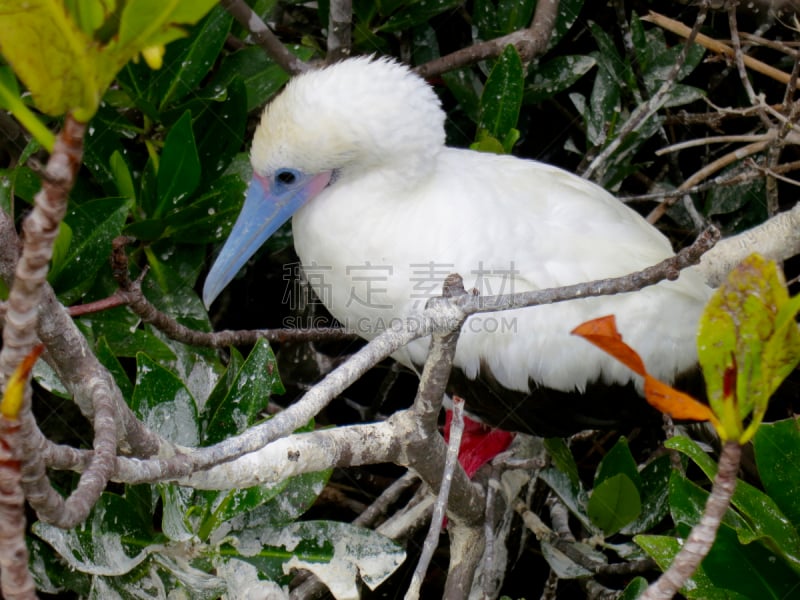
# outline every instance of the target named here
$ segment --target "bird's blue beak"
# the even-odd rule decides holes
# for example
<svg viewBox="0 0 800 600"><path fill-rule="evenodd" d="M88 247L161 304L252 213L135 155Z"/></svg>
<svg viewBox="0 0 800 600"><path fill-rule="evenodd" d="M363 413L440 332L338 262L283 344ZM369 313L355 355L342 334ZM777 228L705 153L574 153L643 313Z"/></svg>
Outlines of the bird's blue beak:
<svg viewBox="0 0 800 600"><path fill-rule="evenodd" d="M208 307L261 245L303 205L322 191L330 183L332 172L325 172L314 175L308 175L291 170L289 178L269 180L255 173L249 185L243 207L227 240L208 274L203 289L204 306Z"/></svg>

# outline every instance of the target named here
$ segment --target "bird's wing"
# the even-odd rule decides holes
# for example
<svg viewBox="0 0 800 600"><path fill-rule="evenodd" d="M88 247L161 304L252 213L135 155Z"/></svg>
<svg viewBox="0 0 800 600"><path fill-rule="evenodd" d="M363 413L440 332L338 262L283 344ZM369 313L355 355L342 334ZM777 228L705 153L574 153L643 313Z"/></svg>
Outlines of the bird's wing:
<svg viewBox="0 0 800 600"><path fill-rule="evenodd" d="M336 265L340 273L329 272L331 312L369 339L380 331L362 329L421 311L427 297L439 294L443 278L452 271L461 274L467 287L488 295L554 287L625 274L644 268L674 254L667 239L638 215L598 187L564 171L537 162L445 148L429 178L409 189L390 185L375 171L362 180L338 182L294 218L296 248L304 264ZM626 340L639 350L653 372L668 379L693 364L695 324L709 291L697 274L684 273L678 281L663 283L640 292L474 316L464 326L455 361L471 379L487 368L504 387L525 391L531 382L560 390L580 389L597 380L627 384L633 377L627 369L568 332L587 319L613 313ZM422 364L427 353L427 340L418 340L399 356L406 363Z"/></svg>

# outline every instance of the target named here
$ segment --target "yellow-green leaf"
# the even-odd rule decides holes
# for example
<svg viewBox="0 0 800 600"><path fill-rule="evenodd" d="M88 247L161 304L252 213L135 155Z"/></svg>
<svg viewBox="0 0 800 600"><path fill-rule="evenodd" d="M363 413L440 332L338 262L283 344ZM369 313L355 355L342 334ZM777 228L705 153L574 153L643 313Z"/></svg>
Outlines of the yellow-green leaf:
<svg viewBox="0 0 800 600"><path fill-rule="evenodd" d="M46 114L58 116L71 111L77 120L87 122L96 111L100 99L118 72L127 62L143 53L148 64L155 68L160 66L159 56L163 54L163 46L186 34L180 26L196 23L215 4L215 0L81 0L0 0L0 51L30 92L37 108Z"/></svg>
<svg viewBox="0 0 800 600"><path fill-rule="evenodd" d="M100 97L95 81L94 63L91 56L94 46L94 41L83 32L65 10L63 3L55 0L3 0L0 9L0 50L31 94L38 109L47 114L57 116L74 109L94 110Z"/></svg>
<svg viewBox="0 0 800 600"><path fill-rule="evenodd" d="M701 319L698 337L698 356L706 381L709 402L721 425L719 433L723 439L734 439L744 443L754 434L766 410L768 400L783 380L800 361L800 332L793 318L800 306L800 301L789 299L785 284L774 262L768 261L757 255L752 255L738 266L712 297Z"/></svg>

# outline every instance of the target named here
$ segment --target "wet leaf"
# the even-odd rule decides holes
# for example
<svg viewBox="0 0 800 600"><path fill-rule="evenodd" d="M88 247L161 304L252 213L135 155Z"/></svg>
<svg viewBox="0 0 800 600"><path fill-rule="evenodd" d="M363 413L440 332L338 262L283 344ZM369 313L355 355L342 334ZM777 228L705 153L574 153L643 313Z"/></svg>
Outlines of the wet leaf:
<svg viewBox="0 0 800 600"><path fill-rule="evenodd" d="M768 261L757 255L752 255L731 272L727 280L717 289L701 317L698 338L698 356L705 378L709 403L722 424L718 432L723 439L733 439L743 443L751 438L763 418L770 397L784 379L800 361L800 332L794 318L800 306L800 298L789 299L787 290L774 262Z"/></svg>

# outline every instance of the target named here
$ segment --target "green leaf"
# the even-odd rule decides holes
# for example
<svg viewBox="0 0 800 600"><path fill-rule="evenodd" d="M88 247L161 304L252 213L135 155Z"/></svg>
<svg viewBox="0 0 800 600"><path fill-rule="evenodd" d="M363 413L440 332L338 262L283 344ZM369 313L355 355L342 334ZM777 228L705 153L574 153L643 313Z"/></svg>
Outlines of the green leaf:
<svg viewBox="0 0 800 600"><path fill-rule="evenodd" d="M207 255L203 246L183 244L176 244L169 240L161 240L149 246L153 257L171 271L172 277L166 278L160 277L169 284L168 294L180 289L181 297L176 299L178 303L184 300L191 302L191 310L187 311L179 306L177 314L186 316L191 320L200 319L207 324L207 317L196 311L194 300L199 297L193 289L207 260ZM204 325L196 324L204 330L212 330ZM176 303L170 300L165 306ZM146 278L145 282L146 286L150 280ZM158 291L159 296L165 292ZM201 303L199 306L205 311ZM150 253L147 258L150 262Z"/></svg>
<svg viewBox="0 0 800 600"><path fill-rule="evenodd" d="M583 8L584 0L561 0L559 6L553 31L548 42L547 50L554 48L567 32L568 32L578 19Z"/></svg>
<svg viewBox="0 0 800 600"><path fill-rule="evenodd" d="M797 419L787 419L776 423L764 424L760 427L753 440L756 461L761 481L768 495L788 518L791 523L800 524L800 475L796 466L800 463L800 432Z"/></svg>
<svg viewBox="0 0 800 600"><path fill-rule="evenodd" d="M265 527L276 528L292 524L313 505L328 482L332 470L326 470L321 472L300 474L289 478L276 485L265 485L220 492L199 492L212 509L206 517L197 532L201 540L211 539L220 534L227 536L232 532Z"/></svg>
<svg viewBox="0 0 800 600"><path fill-rule="evenodd" d="M571 451L563 438L545 438L544 445L554 464L559 470L568 476L571 483L577 490L580 486L580 481L578 468Z"/></svg>
<svg viewBox="0 0 800 600"><path fill-rule="evenodd" d="M226 535L231 532L237 535L242 532L264 528L279 528L294 522L312 506L326 485L332 471L327 470L315 473L305 473L291 477L275 485L254 487L249 490L233 491L235 501L227 503L223 510L217 511L215 528L223 521L226 525L218 530ZM207 491L209 498L216 493ZM226 495L226 492L219 492L218 495Z"/></svg>
<svg viewBox="0 0 800 600"><path fill-rule="evenodd" d="M260 412L267 406L270 397L274 394L281 394L285 391L278 374L276 361L268 342L262 339L258 341L233 381L227 394L220 403L207 405L201 417L204 445L211 445L238 433L252 425Z"/></svg>
<svg viewBox="0 0 800 600"><path fill-rule="evenodd" d="M454 9L462 4L462 0L429 0L422 2L417 2L411 3L408 7L393 15L382 25L376 29L385 33L391 33L396 32L426 23L430 18L448 10Z"/></svg>
<svg viewBox="0 0 800 600"><path fill-rule="evenodd" d="M54 265L48 279L62 301L67 304L75 301L92 285L100 268L107 267L113 239L120 234L130 209L130 200L122 198L104 198L80 204L71 203L64 220L72 229L72 239L63 261Z"/></svg>
<svg viewBox="0 0 800 600"><path fill-rule="evenodd" d="M163 236L184 244L199 244L218 243L226 239L241 209L247 184L237 175L224 175L211 184L209 191L196 199L190 204L170 213L165 219L159 220L152 231L146 232L142 229L148 221L132 225L127 229L137 233L140 238L142 233L157 234L150 240Z"/></svg>
<svg viewBox="0 0 800 600"><path fill-rule="evenodd" d="M249 46L224 57L208 86L213 89L226 89L235 78L241 79L244 83L247 96L246 109L248 113L257 108L262 106L274 95L278 92L289 79L289 75L273 61L267 55L259 46ZM299 46L288 48L302 60L307 60L314 54L311 48Z"/></svg>
<svg viewBox="0 0 800 600"><path fill-rule="evenodd" d="M238 542L241 559L253 564L270 579L282 581L289 568L303 568L311 571L328 587L334 597L359 598L356 584L359 578L372 590L388 578L405 559L405 551L394 542L375 532L346 523L326 521L307 521L294 523L278 529L250 529L241 533Z"/></svg>
<svg viewBox="0 0 800 600"><path fill-rule="evenodd" d="M552 571L557 575L559 579L582 579L592 575L592 571L573 560L574 556L569 556L548 542L544 540L541 543L542 556L544 557ZM599 565L607 563L607 558L603 555L585 544L577 543L573 545L572 550L576 553L583 554L586 563L595 563Z"/></svg>
<svg viewBox="0 0 800 600"><path fill-rule="evenodd" d="M67 260L68 250L72 241L72 228L64 221L59 222L59 229L58 234L53 244L53 253L51 261L51 271L58 271L62 269Z"/></svg>
<svg viewBox="0 0 800 600"><path fill-rule="evenodd" d="M53 369L44 360L40 360L35 363L32 373L33 378L42 388L55 395L67 399L72 399L73 395L63 384Z"/></svg>
<svg viewBox="0 0 800 600"><path fill-rule="evenodd" d="M482 152L497 154L505 154L506 152L505 148L502 142L490 134L485 130L479 130L476 135L476 141L470 145L470 149Z"/></svg>
<svg viewBox="0 0 800 600"><path fill-rule="evenodd" d="M670 511L673 521L677 524L683 524L689 527L694 527L702 517L709 494L708 492L689 480L677 471L672 471L669 486L669 499ZM723 517L723 522L746 536L752 531L747 523L735 510L729 509Z"/></svg>
<svg viewBox="0 0 800 600"><path fill-rule="evenodd" d="M775 554L759 543L741 544L735 531L723 523L717 533L714 546L703 562L703 567L710 580L719 587L731 589L747 598L771 598L777 600L793 597L800 586L800 580L797 573L792 571L783 560L778 560Z"/></svg>
<svg viewBox="0 0 800 600"><path fill-rule="evenodd" d="M536 2L532 0L498 0L494 3L490 0L478 0L475 4L472 12L474 23L482 40L488 40L506 35L518 30L529 26L531 21Z"/></svg>
<svg viewBox="0 0 800 600"><path fill-rule="evenodd" d="M780 510L773 499L746 482L739 480L731 501L732 505L745 517L747 524L736 528L743 542L748 543L755 539L762 539L776 552L782 555L791 567L800 573L800 536L794 526ZM716 465L695 442L684 437L676 437L666 441L665 446L685 454L696 463L710 480L716 475Z"/></svg>
<svg viewBox="0 0 800 600"><path fill-rule="evenodd" d="M122 197L135 200L136 197L133 180L130 170L126 161L122 154L119 150L114 150L109 160L109 165L118 194Z"/></svg>
<svg viewBox="0 0 800 600"><path fill-rule="evenodd" d="M11 109L12 105L20 101L21 93L20 89L13 71L8 65L0 65L0 108L7 110Z"/></svg>
<svg viewBox="0 0 800 600"><path fill-rule="evenodd" d="M197 87L204 77L208 74L218 55L230 30L233 17L220 6L216 6L193 30L191 36L170 45L164 58L164 68L157 73L152 97L158 99L159 111L181 99Z"/></svg>
<svg viewBox="0 0 800 600"><path fill-rule="evenodd" d="M640 474L641 482L640 490L642 501L642 511L638 518L623 528L621 532L628 535L645 532L650 530L664 519L669 510L668 494L670 475L672 468L670 456L666 454L653 460L643 468Z"/></svg>
<svg viewBox="0 0 800 600"><path fill-rule="evenodd" d="M195 190L200 182L201 170L200 163L191 123L191 114L187 111L171 128L166 138L157 173L157 205L151 216L158 218L181 205Z"/></svg>
<svg viewBox="0 0 800 600"><path fill-rule="evenodd" d="M134 237L141 241L148 242L152 242L160 239L166 230L167 224L164 219L147 219L128 224L123 231L125 235Z"/></svg>
<svg viewBox="0 0 800 600"><path fill-rule="evenodd" d="M630 66L627 60L620 56L613 39L610 34L600 27L597 23L592 22L589 24L592 35L598 46L599 52L593 54L593 56L598 63L599 70L605 71L607 77L610 83L618 87L624 87L632 82L632 75Z"/></svg>
<svg viewBox="0 0 800 600"><path fill-rule="evenodd" d="M76 596L87 597L91 586L91 577L72 569L62 560L51 546L34 536L26 536L26 541L30 554L29 569L36 585L37 591L55 595L68 591L74 592Z"/></svg>
<svg viewBox="0 0 800 600"><path fill-rule="evenodd" d="M636 486L629 477L621 472L604 480L600 484L595 486L589 499L588 508L588 514L593 523L602 530L608 536L612 535L638 517L641 512L641 499Z"/></svg>
<svg viewBox="0 0 800 600"><path fill-rule="evenodd" d="M551 60L536 66L532 76L528 78L529 83L524 87L524 103L529 104L538 104L569 88L596 65L596 61L593 57L586 55L568 55L555 57Z"/></svg>
<svg viewBox="0 0 800 600"><path fill-rule="evenodd" d="M122 575L130 571L147 558L148 554L159 548L153 544L158 541L149 524L140 519L137 511L131 508L125 498L115 494L103 493L85 522L70 530L64 530L40 521L31 525L34 533L53 547L73 570L96 575Z"/></svg>
<svg viewBox="0 0 800 600"><path fill-rule="evenodd" d="M101 105L87 130L85 140L84 163L108 196L125 195L120 190L120 183L124 185L124 181L118 179L119 175L115 170L110 159L115 153L124 159L126 151L120 140L134 133L129 130L130 122L119 112L105 105ZM135 199L135 194L128 197Z"/></svg>
<svg viewBox="0 0 800 600"><path fill-rule="evenodd" d="M127 404L131 403L133 392L133 384L128 375L113 352L106 339L102 337L97 340L95 347L95 354L100 363L111 373Z"/></svg>
<svg viewBox="0 0 800 600"><path fill-rule="evenodd" d="M744 596L730 590L722 589L712 582L706 574L702 563L680 591L683 595L691 600L749 600L749 596ZM639 535L633 539L650 557L654 559L663 572L667 569L680 549L679 541L674 537L655 535Z"/></svg>
<svg viewBox="0 0 800 600"><path fill-rule="evenodd" d="M628 583L619 599L620 600L636 600L648 587L648 582L644 577L638 576L633 579Z"/></svg>
<svg viewBox="0 0 800 600"><path fill-rule="evenodd" d="M679 56L683 51L683 47L675 45L668 45L665 39L663 31L658 28L652 28L646 32L646 48L644 52L646 56L643 62L643 79L649 93L653 94L669 76L677 62ZM702 59L706 50L696 42L690 49L676 79L679 82L689 75L695 69Z"/></svg>
<svg viewBox="0 0 800 600"><path fill-rule="evenodd" d="M167 3L157 0L128 0L125 4L121 17L117 39L118 52L131 47L144 47L166 43L185 34L175 24L191 24L196 22L216 4L216 0L171 0Z"/></svg>
<svg viewBox="0 0 800 600"><path fill-rule="evenodd" d="M599 532L588 515L587 508L588 500L586 492L579 486L574 485L567 474L558 469L550 468L541 472L539 476L553 491L565 505L571 513L577 517L585 528L593 532Z"/></svg>
<svg viewBox="0 0 800 600"><path fill-rule="evenodd" d="M713 215L723 215L736 212L748 205L752 206L757 204L765 195L765 183L763 179L756 179L739 185L731 186L715 186L710 189L705 203L704 214ZM732 175L731 169L722 172L726 175Z"/></svg>
<svg viewBox="0 0 800 600"><path fill-rule="evenodd" d="M620 99L621 93L619 84L610 71L603 67L599 66L590 98L584 116L587 137L590 144L597 147L602 146L614 137L613 133L620 110Z"/></svg>
<svg viewBox="0 0 800 600"><path fill-rule="evenodd" d="M17 197L32 205L34 196L41 188L41 181L39 177L30 167L19 166L15 168L7 170L0 170L0 194L2 194L2 204L9 206L8 214L13 214L14 198Z"/></svg>
<svg viewBox="0 0 800 600"><path fill-rule="evenodd" d="M42 0L34 3L24 0L6 0L0 15L0 31L4 31L0 43L0 51L30 92L36 107L47 115L60 116L71 109L82 108L93 114L98 102L96 76L92 40L82 31L64 10L62 3L55 0Z"/></svg>
<svg viewBox="0 0 800 600"><path fill-rule="evenodd" d="M201 494L190 488L178 486L173 484L158 484L157 488L160 494L163 508L161 523L161 531L173 542L187 542L196 536L195 516L198 511L202 510L202 506L197 502Z"/></svg>
<svg viewBox="0 0 800 600"><path fill-rule="evenodd" d="M482 84L472 69L467 68L463 68L441 74L448 89L458 101L460 107L465 113L469 119L477 124L480 117L481 106L480 102L480 98L482 91Z"/></svg>
<svg viewBox="0 0 800 600"><path fill-rule="evenodd" d="M87 595L88 600L100 600L110 598L124 600L179 598L191 598L191 600L218 600L230 592L229 584L214 573L206 560L196 558L192 560L172 557L166 552L158 552L149 560L142 563L125 575L113 577L94 576L91 594ZM195 563L199 563L199 568L194 567Z"/></svg>
<svg viewBox="0 0 800 600"><path fill-rule="evenodd" d="M514 46L508 45L496 62L486 82L481 98L481 111L478 127L478 131L484 130L497 139L503 139L512 128L516 127L521 107L524 88L524 74L521 60Z"/></svg>
<svg viewBox="0 0 800 600"><path fill-rule="evenodd" d="M0 108L10 111L17 119L34 137L38 142L51 153L55 142L55 136L28 107L22 99L17 81L11 68L5 65L0 65ZM25 160L20 159L19 164L24 164ZM0 44L0 52L2 49L2 44Z"/></svg>
<svg viewBox="0 0 800 600"><path fill-rule="evenodd" d="M104 337L114 356L120 357L135 357L138 352L144 352L152 358L162 361L175 360L175 354L160 340L150 333L138 328L138 318L124 308L120 307L82 317L77 322L79 327L87 338L94 342Z"/></svg>
<svg viewBox="0 0 800 600"><path fill-rule="evenodd" d="M228 85L226 98L221 102L209 103L207 110L198 117L194 125L197 142L197 149L204 181L213 182L224 172L243 145L247 120L246 95L245 86L241 79L235 78Z"/></svg>
<svg viewBox="0 0 800 600"><path fill-rule="evenodd" d="M630 451L626 438L623 435L608 452L599 465L595 476L594 485L596 487L604 481L618 474L624 474L635 486L638 492L641 490L641 478L635 461Z"/></svg>
<svg viewBox="0 0 800 600"><path fill-rule="evenodd" d="M131 407L139 418L153 431L174 443L186 446L197 446L199 441L199 425L195 402L188 390L180 379L144 354L140 353L137 356L137 376Z"/></svg>
<svg viewBox="0 0 800 600"><path fill-rule="evenodd" d="M662 107L669 108L683 106L700 100L707 95L705 91L699 88L682 84L674 84L665 97Z"/></svg>
<svg viewBox="0 0 800 600"><path fill-rule="evenodd" d="M91 36L112 14L115 1L108 2L108 0L66 0L65 3L67 9L73 18L84 32Z"/></svg>
<svg viewBox="0 0 800 600"><path fill-rule="evenodd" d="M0 49L31 93L38 109L55 117L71 110L79 121L88 122L97 109L101 98L119 70L141 52L152 57L147 51L181 37L183 33L178 24L195 22L216 3L212 0L172 0L167 3L155 0L128 0L120 10L108 10L95 4L81 3L81 11L69 13L61 2L46 0L32 3L21 0L8 0L0 14L0 28L4 33ZM98 23L100 10L107 19L105 23ZM73 16L80 18L80 25L74 20Z"/></svg>

